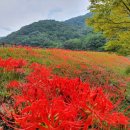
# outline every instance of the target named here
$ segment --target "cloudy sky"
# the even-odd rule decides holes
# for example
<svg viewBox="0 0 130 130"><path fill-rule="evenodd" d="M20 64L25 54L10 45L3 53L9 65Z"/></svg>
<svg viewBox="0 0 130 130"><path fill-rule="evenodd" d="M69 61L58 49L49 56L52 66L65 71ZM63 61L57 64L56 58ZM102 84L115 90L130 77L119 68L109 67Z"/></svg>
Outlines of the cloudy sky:
<svg viewBox="0 0 130 130"><path fill-rule="evenodd" d="M0 37L3 36L5 36L10 33L19 29L23 26L31 23L37 21L47 19L53 19L61 21L77 16L82 15L88 12L87 7L88 9L89 4L88 0L0 0Z"/></svg>

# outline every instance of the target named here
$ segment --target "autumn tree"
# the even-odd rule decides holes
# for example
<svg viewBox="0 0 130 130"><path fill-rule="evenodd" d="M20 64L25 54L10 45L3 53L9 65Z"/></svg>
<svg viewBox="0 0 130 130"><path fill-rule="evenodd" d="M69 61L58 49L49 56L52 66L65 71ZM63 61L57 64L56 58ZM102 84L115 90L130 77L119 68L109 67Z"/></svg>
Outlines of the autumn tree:
<svg viewBox="0 0 130 130"><path fill-rule="evenodd" d="M105 49L111 51L115 51L121 54L128 55L130 54L130 0L90 0L91 4L90 7L90 11L93 12L93 17L88 20L88 24L93 26L96 31L98 31L103 32L103 33L108 39L108 41L105 47Z"/></svg>

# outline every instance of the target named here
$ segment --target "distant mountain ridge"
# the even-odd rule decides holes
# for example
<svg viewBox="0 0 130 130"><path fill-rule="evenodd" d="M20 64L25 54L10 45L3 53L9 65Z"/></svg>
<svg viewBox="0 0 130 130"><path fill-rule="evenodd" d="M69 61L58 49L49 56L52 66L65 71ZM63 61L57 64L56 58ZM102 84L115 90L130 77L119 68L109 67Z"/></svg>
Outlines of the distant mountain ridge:
<svg viewBox="0 0 130 130"><path fill-rule="evenodd" d="M67 40L81 37L88 34L92 29L86 25L85 21L88 17L89 19L92 15L93 14L89 13L88 14L70 19L62 22L57 21L53 20L43 20L36 22L33 23L29 25L27 25L23 27L19 30L10 34L7 36L1 39L0 38L0 42L13 43L27 45L49 47L57 47L61 46L61 44Z"/></svg>
<svg viewBox="0 0 130 130"><path fill-rule="evenodd" d="M86 23L86 19L92 17L92 13L88 13L86 14L81 16L75 17L65 21L66 24L67 22L67 24L81 27L85 28L87 26Z"/></svg>

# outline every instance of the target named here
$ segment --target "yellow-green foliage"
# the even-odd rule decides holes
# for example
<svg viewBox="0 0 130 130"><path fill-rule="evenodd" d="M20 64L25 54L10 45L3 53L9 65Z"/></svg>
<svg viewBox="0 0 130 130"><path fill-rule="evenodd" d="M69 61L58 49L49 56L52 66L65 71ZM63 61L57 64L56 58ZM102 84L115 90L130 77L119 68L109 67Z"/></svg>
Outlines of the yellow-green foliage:
<svg viewBox="0 0 130 130"><path fill-rule="evenodd" d="M107 45L105 47L106 50L117 51L117 52L125 55L129 55L130 53L130 16L130 1L128 0L90 0L91 2L90 10L94 13L92 18L88 20L89 25L91 25L96 29L94 30L103 32L108 39L109 41Z"/></svg>

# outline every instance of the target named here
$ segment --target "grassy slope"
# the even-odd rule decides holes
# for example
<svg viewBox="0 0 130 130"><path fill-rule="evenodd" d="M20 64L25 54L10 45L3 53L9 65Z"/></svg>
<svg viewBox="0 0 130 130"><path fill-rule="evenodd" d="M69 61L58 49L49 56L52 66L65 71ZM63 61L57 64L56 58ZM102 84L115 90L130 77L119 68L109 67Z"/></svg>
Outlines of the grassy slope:
<svg viewBox="0 0 130 130"><path fill-rule="evenodd" d="M126 74L127 67L128 69L130 65L130 60L122 56L119 56L115 54L112 54L100 52L91 52L79 51L75 51L56 49L50 49L30 48L22 48L24 47L13 48L7 47L9 48L2 48L1 46L0 51L0 57L5 58L11 57L16 58L22 58L26 60L30 63L36 62L39 63L43 64L52 69L53 69L53 72L57 74L62 76L73 77L79 77L82 79L87 76L90 78L88 79L93 81L91 82L97 82L102 78L106 76L115 82L117 80L122 83L126 82L127 81L123 79L126 78L128 79L130 77L129 73ZM95 77L96 74L96 79Z"/></svg>
<svg viewBox="0 0 130 130"><path fill-rule="evenodd" d="M24 48L20 47L18 48L0 48L0 57L5 58L11 57L16 58L22 58L30 62L30 63L35 62L39 63L44 64L47 66L52 66L56 67L58 65L63 65L70 66L72 70L72 68L79 69L84 67L82 66L90 67L90 68L95 66L97 67L101 67L107 69L109 69L116 73L121 74L125 74L125 71L130 64L130 60L122 56L119 56L115 54L112 54L100 52L93 52L79 51L75 51L56 49L49 49L31 48Z"/></svg>
<svg viewBox="0 0 130 130"><path fill-rule="evenodd" d="M13 48L9 47L5 48L1 47L0 50L0 57L4 58L5 59L11 57L18 59L23 59L27 60L30 64L34 62L36 62L44 65L54 70L52 71L57 74L62 76L73 77L79 77L83 80L84 77L88 77L88 79L92 82L96 82L101 81L104 76L106 78L104 79L110 78L112 83L116 85L115 81L117 81L117 80L122 83L129 83L130 76L130 72L126 73L130 65L130 61L128 58L114 54L105 53L101 52L93 52L79 51L75 51L56 49L50 49L30 48L25 48L21 47ZM24 74L23 77L19 77L16 75L11 73L7 73L3 74L0 74L0 79L1 83L0 88L0 98L1 102L4 95L8 97L8 93L4 87L8 81L13 80L23 80L24 78ZM128 85L127 91L127 95L129 98L130 89L130 85ZM127 107L128 103L127 104L126 101L123 109ZM26 70L28 70L28 67L26 67Z"/></svg>

